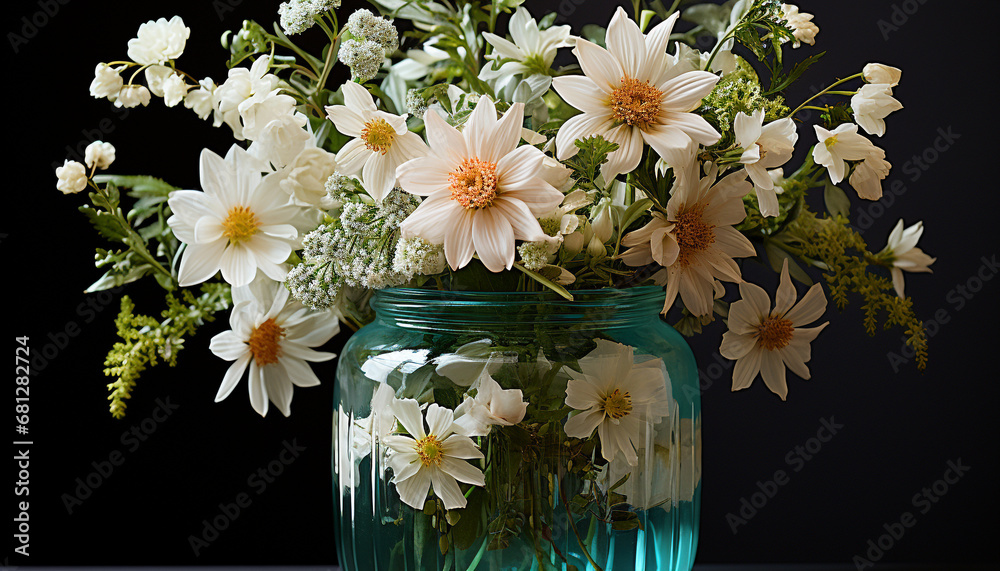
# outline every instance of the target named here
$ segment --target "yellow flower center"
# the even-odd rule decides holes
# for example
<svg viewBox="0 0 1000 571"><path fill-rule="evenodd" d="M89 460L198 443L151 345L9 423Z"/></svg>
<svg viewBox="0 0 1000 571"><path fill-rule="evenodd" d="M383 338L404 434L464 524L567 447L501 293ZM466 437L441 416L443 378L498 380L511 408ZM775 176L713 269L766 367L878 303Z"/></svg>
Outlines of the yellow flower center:
<svg viewBox="0 0 1000 571"><path fill-rule="evenodd" d="M838 136L834 135L825 140L825 144L827 148L828 149L832 148L836 144L838 140Z"/></svg>
<svg viewBox="0 0 1000 571"><path fill-rule="evenodd" d="M257 233L260 224L257 220L255 215L249 208L242 206L235 206L229 210L227 217L222 223L223 229L223 235L234 245L248 239Z"/></svg>
<svg viewBox="0 0 1000 571"><path fill-rule="evenodd" d="M614 89L610 97L609 104L616 122L638 127L644 130L656 123L659 116L663 93L656 88L647 81L639 81L625 75L621 80L619 86Z"/></svg>
<svg viewBox="0 0 1000 571"><path fill-rule="evenodd" d="M270 318L252 331L248 341L251 352L258 366L263 366L277 362L282 353L280 343L281 339L284 335L284 329L276 324L274 318Z"/></svg>
<svg viewBox="0 0 1000 571"><path fill-rule="evenodd" d="M394 129L384 118L379 118L368 121L365 125L361 133L361 138L369 150L380 153L384 155L388 152L392 145L396 134Z"/></svg>
<svg viewBox="0 0 1000 571"><path fill-rule="evenodd" d="M433 435L429 435L424 438L417 441L416 447L416 451L424 467L432 466L432 464L440 466L443 455L443 447L441 442Z"/></svg>
<svg viewBox="0 0 1000 571"><path fill-rule="evenodd" d="M790 320L770 316L763 319L761 323L757 328L757 336L759 344L765 349L769 351L780 349L788 345L792 338L794 333L794 328Z"/></svg>
<svg viewBox="0 0 1000 571"><path fill-rule="evenodd" d="M456 200L467 209L477 209L489 207L498 196L496 164L476 158L466 158L459 167L448 175L452 199Z"/></svg>
<svg viewBox="0 0 1000 571"><path fill-rule="evenodd" d="M606 415L614 419L619 419L631 413L632 409L632 402L629 391L622 392L620 389L615 389L612 393L604 398L604 410Z"/></svg>
<svg viewBox="0 0 1000 571"><path fill-rule="evenodd" d="M703 218L704 206L697 206L691 209L682 209L674 221L674 234L679 246L679 253L676 263L682 268L687 267L691 262L693 257L707 248L715 241L714 225L708 224Z"/></svg>

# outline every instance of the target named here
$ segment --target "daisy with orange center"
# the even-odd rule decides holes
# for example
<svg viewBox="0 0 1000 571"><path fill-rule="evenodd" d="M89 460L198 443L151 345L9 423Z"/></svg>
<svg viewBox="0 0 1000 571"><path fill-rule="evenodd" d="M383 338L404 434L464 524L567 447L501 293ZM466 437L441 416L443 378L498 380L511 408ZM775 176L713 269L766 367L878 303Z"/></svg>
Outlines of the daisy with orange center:
<svg viewBox="0 0 1000 571"><path fill-rule="evenodd" d="M396 170L402 190L427 197L400 226L403 237L418 236L434 244L444 244L445 258L453 270L465 267L475 254L491 272L513 268L516 241L538 241L547 238L538 221L563 201L563 194L545 179L543 167L544 154L530 145L518 147L523 119L523 104L515 103L499 120L493 101L483 95L461 132L451 126L432 109L424 117L430 149L428 156L410 160Z"/></svg>
<svg viewBox="0 0 1000 571"><path fill-rule="evenodd" d="M575 140L598 134L620 146L602 167L602 174L607 182L619 174L631 172L639 165L646 142L671 165L676 161L675 154L693 141L707 146L717 142L721 136L706 120L692 112L714 88L720 76L704 71L693 71L683 65L678 65L666 52L668 41L679 11L644 35L636 24L619 7L607 29L606 49L583 39L578 39L574 50L585 75L553 78L553 87L564 100L583 113L567 120L559 130L556 138L557 158L565 161L578 151Z"/></svg>
<svg viewBox="0 0 1000 571"><path fill-rule="evenodd" d="M769 389L784 400L787 395L786 368L804 379L810 379L810 372L805 364L811 357L810 343L828 323L811 328L802 327L821 317L826 310L827 302L820 284L814 284L797 304L795 290L788 273L788 260L784 261L774 307L772 310L768 294L759 286L746 282L740 284L741 300L731 304L728 318L729 330L724 334L720 353L727 359L735 360L733 383L733 391L748 388L759 373Z"/></svg>
<svg viewBox="0 0 1000 571"><path fill-rule="evenodd" d="M266 415L272 402L286 417L290 414L293 386L305 387L319 385L319 380L307 363L331 360L335 354L315 350L339 331L339 321L328 312L311 312L297 302L289 298L289 290L280 283L265 279L258 279L247 286L233 287L232 292L234 307L230 316L231 330L225 331L212 338L209 349L219 357L233 363L226 373L216 397L216 402L223 400L231 393L249 368L249 392L252 407L262 416Z"/></svg>
<svg viewBox="0 0 1000 571"><path fill-rule="evenodd" d="M326 107L327 115L339 132L354 138L341 148L336 158L340 173L353 176L360 173L363 187L379 203L396 185L396 168L409 159L425 155L427 149L419 135L409 131L406 124L406 116L397 116L378 109L370 93L359 84L349 81L342 86L345 105L334 105Z"/></svg>
<svg viewBox="0 0 1000 571"><path fill-rule="evenodd" d="M748 239L733 227L744 219L746 214L742 198L754 188L746 180L746 172L742 171L727 176L716 184L717 168L713 167L705 178L699 178L697 170L700 164L693 158L679 175L665 212L654 212L652 221L645 226L624 236L621 244L628 249L619 256L628 265L635 267L657 264L665 269L657 275L658 282L666 284L666 295L663 312L668 312L679 294L685 307L694 315L707 315L712 312L717 281L741 282L742 276L734 258L755 256L755 249Z"/></svg>

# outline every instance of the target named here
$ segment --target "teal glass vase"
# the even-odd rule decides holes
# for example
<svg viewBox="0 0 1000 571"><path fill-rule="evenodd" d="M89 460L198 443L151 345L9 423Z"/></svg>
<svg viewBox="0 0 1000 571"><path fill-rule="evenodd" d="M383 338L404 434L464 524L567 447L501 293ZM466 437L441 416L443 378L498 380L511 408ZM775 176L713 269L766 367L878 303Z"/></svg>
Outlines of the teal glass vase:
<svg viewBox="0 0 1000 571"><path fill-rule="evenodd" d="M345 571L691 570L698 537L700 490L700 403L697 370L691 350L681 335L659 318L664 293L657 287L575 291L571 301L550 293L458 292L397 288L378 291L371 302L376 319L353 335L340 354L334 396L333 487L338 559Z"/></svg>

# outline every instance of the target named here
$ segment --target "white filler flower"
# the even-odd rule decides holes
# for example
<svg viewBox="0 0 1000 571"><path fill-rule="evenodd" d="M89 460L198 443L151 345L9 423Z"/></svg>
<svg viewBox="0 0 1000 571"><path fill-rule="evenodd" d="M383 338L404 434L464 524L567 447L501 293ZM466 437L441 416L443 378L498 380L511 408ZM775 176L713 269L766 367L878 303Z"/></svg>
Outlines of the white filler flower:
<svg viewBox="0 0 1000 571"><path fill-rule="evenodd" d="M571 378L567 384L565 404L582 412L571 417L564 426L567 436L579 438L590 438L596 428L599 435L603 457L610 462L621 452L629 465L636 466L638 461L636 446L643 446L644 441L652 438L653 426L670 413L670 396L667 392L667 380L662 360L652 359L639 363L634 362L633 349L626 345L602 339L596 339L597 347L579 360L580 372L565 368Z"/></svg>
<svg viewBox="0 0 1000 571"><path fill-rule="evenodd" d="M85 150L85 162L88 168L98 168L103 170L108 168L112 164L116 157L116 151L114 146L110 143L99 141L94 141L87 146Z"/></svg>
<svg viewBox="0 0 1000 571"><path fill-rule="evenodd" d="M142 24L138 29L137 37L129 40L127 53L129 58L136 62L144 65L159 64L178 58L183 52L191 31L179 16L175 16L168 21L164 18Z"/></svg>
<svg viewBox="0 0 1000 571"><path fill-rule="evenodd" d="M229 396L249 367L249 394L252 408L263 417L267 414L270 400L285 416L289 415L294 386L304 387L320 385L320 381L307 363L326 361L335 357L334 353L315 351L315 347L323 345L339 331L339 321L326 312L312 312L289 297L289 290L280 283L265 279L259 279L247 286L233 287L232 292L234 307L230 316L231 330L222 332L211 339L210 348L215 355L227 361L234 361L226 373L215 400L219 402Z"/></svg>
<svg viewBox="0 0 1000 571"><path fill-rule="evenodd" d="M276 185L262 184L262 163L234 144L225 160L206 148L201 155L201 183L204 191L182 190L173 192L168 201L173 214L168 221L176 236L186 245L179 268L179 284L185 287L203 282L221 270L224 280L235 286L248 285L259 270L272 279L281 281L288 272L284 262L298 243L299 232L305 228L307 209L290 204L289 196Z"/></svg>
<svg viewBox="0 0 1000 571"><path fill-rule="evenodd" d="M688 71L688 67L675 65L675 60L665 52L678 12L644 35L636 24L619 7L607 30L607 49L579 38L574 50L585 76L563 76L553 79L553 87L569 104L584 112L567 120L556 135L557 159L564 160L579 152L575 140L598 134L620 146L602 167L605 182L619 174L633 171L640 162L645 141L670 164L674 154L693 141L709 146L719 140L720 134L701 116L691 113L712 90L720 78L715 74L703 71Z"/></svg>
<svg viewBox="0 0 1000 571"><path fill-rule="evenodd" d="M374 199L380 202L397 184L397 167L409 160L425 155L427 150L420 136L408 130L405 117L378 110L370 93L362 86L353 82L346 82L342 88L346 104L325 107L329 118L340 132L354 138L343 146L336 156L340 172L349 175L360 173L363 186Z"/></svg>
<svg viewBox="0 0 1000 571"><path fill-rule="evenodd" d="M88 179L86 169L83 164L76 161L65 160L64 165L55 169L57 180L57 189L65 194L72 194L80 192L86 188Z"/></svg>
<svg viewBox="0 0 1000 571"><path fill-rule="evenodd" d="M458 481L478 486L486 486L483 471L464 460L471 459L484 459L483 455L470 438L459 433L455 424L453 411L431 403L426 412L427 429L416 400L408 399L396 399L393 404L393 413L410 436L394 435L385 438L384 442L392 451L388 461L394 473L393 481L402 502L416 509L423 509L428 492L432 485L435 495L443 501L446 509L464 508L468 502L458 485Z"/></svg>
<svg viewBox="0 0 1000 571"><path fill-rule="evenodd" d="M747 282L740 283L741 300L731 304L729 316L729 330L724 334L720 350L724 357L735 361L732 391L748 388L759 373L770 390L785 400L787 394L786 367L803 379L810 379L810 372L805 364L811 357L810 343L828 323L811 328L801 327L817 320L826 310L827 302L820 284L814 284L796 305L796 291L788 274L788 262L786 258L783 266L774 307L772 310L769 296L760 286Z"/></svg>
<svg viewBox="0 0 1000 571"><path fill-rule="evenodd" d="M428 156L408 161L397 170L400 185L406 192L427 197L401 225L402 237L419 236L432 243L443 244L447 263L456 270L467 265L475 253L490 271L499 272L512 267L515 257L515 240L540 241L546 237L537 219L560 204L564 195L542 178L543 153L530 145L516 147L520 140L523 117L523 104L515 103L498 121L494 103L484 94L461 132L449 125L432 109L424 115L431 151Z"/></svg>

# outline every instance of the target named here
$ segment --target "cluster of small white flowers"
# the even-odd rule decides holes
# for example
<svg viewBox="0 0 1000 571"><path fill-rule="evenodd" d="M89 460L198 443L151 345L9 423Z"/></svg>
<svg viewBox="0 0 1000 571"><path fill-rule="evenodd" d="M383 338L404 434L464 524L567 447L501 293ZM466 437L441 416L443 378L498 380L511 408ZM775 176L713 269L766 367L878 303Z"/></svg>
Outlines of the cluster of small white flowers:
<svg viewBox="0 0 1000 571"><path fill-rule="evenodd" d="M113 144L97 140L93 142L86 147L85 152L85 162L88 168L98 168L103 170L108 168L116 158L116 150Z"/></svg>
<svg viewBox="0 0 1000 571"><path fill-rule="evenodd" d="M401 238L397 243L393 265L394 271L412 277L418 275L434 275L444 271L446 262L442 245L434 245L420 237Z"/></svg>
<svg viewBox="0 0 1000 571"><path fill-rule="evenodd" d="M362 41L350 39L342 43L338 57L341 62L350 68L353 80L364 82L373 79L383 64L386 57L382 46L375 42L366 40Z"/></svg>
<svg viewBox="0 0 1000 571"><path fill-rule="evenodd" d="M57 180L57 189L65 194L71 194L80 192L86 188L88 179L85 166L77 161L64 160L64 165L55 169Z"/></svg>
<svg viewBox="0 0 1000 571"><path fill-rule="evenodd" d="M315 310L324 310L336 306L343 284L334 271L332 259L324 253L332 249L332 236L325 227L307 234L303 241L304 248L303 255L306 262L296 266L288 273L285 282L293 297L308 307Z"/></svg>
<svg viewBox="0 0 1000 571"><path fill-rule="evenodd" d="M341 0L291 0L281 4L278 9L280 24L286 34L292 35L301 33L314 25L316 17L330 10L340 8Z"/></svg>
<svg viewBox="0 0 1000 571"><path fill-rule="evenodd" d="M398 32L392 22L383 18L376 16L366 9L360 9L353 13L349 18L345 28L354 37L343 42L339 52L339 60L350 68L353 80L364 82L374 78L378 71L384 64L386 56L396 51L399 47Z"/></svg>
<svg viewBox="0 0 1000 571"><path fill-rule="evenodd" d="M548 265L549 249L549 244L545 241L535 241L531 242L524 242L517 248L525 268L532 271L538 271Z"/></svg>
<svg viewBox="0 0 1000 571"><path fill-rule="evenodd" d="M376 16L370 11L366 9L359 9L350 16L346 24L347 30L356 38L372 41L378 44L389 54L397 50L399 46L398 32L392 22L383 18Z"/></svg>
<svg viewBox="0 0 1000 571"><path fill-rule="evenodd" d="M346 202L346 198L349 192L354 191L354 186L351 178L337 171L330 175L325 183L325 189L330 199L338 203Z"/></svg>
<svg viewBox="0 0 1000 571"><path fill-rule="evenodd" d="M413 88L407 91L406 100L407 109L410 115L422 119L428 107L428 102L421 93L421 89Z"/></svg>

